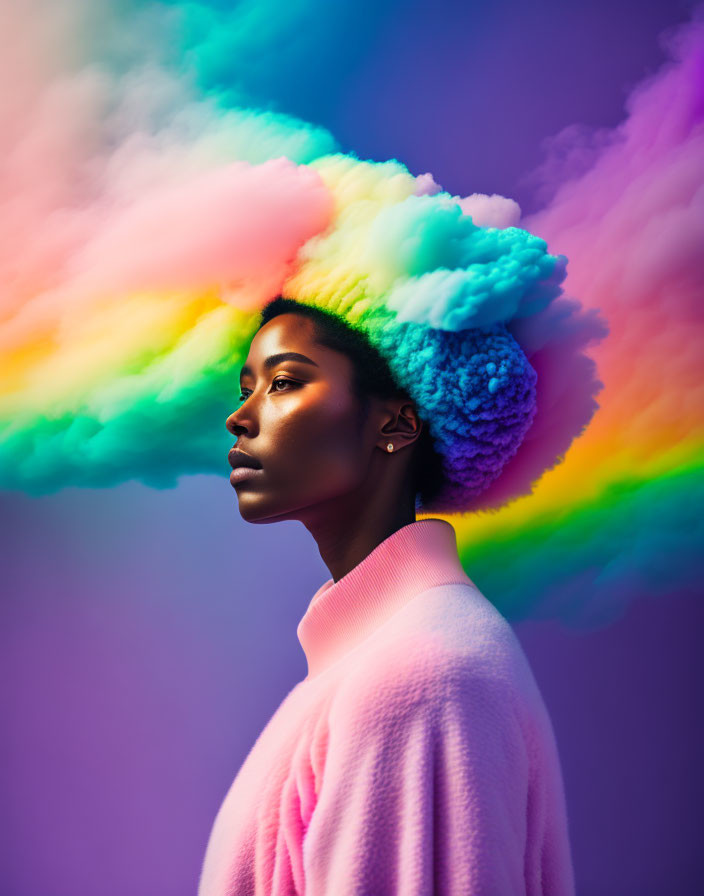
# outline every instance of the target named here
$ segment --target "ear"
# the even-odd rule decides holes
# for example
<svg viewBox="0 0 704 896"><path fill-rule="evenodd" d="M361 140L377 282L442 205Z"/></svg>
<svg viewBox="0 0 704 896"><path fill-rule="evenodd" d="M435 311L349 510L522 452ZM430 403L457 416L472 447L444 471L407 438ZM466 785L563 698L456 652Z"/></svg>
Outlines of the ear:
<svg viewBox="0 0 704 896"><path fill-rule="evenodd" d="M385 453L395 453L416 441L420 435L424 424L418 415L413 403L405 397L385 404L385 421L380 428L380 435L377 444ZM393 452L388 451L388 444L393 444Z"/></svg>

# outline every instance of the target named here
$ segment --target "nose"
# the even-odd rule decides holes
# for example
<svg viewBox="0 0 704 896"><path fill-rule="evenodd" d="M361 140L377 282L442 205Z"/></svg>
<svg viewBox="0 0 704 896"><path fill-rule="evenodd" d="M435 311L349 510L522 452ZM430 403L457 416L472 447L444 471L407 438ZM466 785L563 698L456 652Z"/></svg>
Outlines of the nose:
<svg viewBox="0 0 704 896"><path fill-rule="evenodd" d="M238 437L248 432L247 426L242 422L240 420L238 415L239 411L234 411L226 420L225 425L229 432Z"/></svg>

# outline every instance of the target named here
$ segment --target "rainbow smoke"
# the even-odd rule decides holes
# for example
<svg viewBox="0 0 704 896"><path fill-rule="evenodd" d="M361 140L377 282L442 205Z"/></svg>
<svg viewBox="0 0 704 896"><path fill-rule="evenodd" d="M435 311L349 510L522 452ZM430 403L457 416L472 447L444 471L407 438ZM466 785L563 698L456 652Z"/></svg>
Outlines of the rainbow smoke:
<svg viewBox="0 0 704 896"><path fill-rule="evenodd" d="M696 21L670 41L672 62L633 94L624 125L586 145L561 135L560 153L589 158L579 171L547 169L542 173L554 195L544 211L521 223L517 205L502 197L450 197L426 174L415 177L396 161L372 163L341 154L333 137L320 128L253 105L246 86L246 51L227 90L208 90L208 78L233 48L250 46L269 5L249 3L249 16L213 12L203 4L114 6L64 3L4 9L1 33L15 36L0 59L5 94L2 139L8 162L3 168L0 261L3 275L0 485L40 495L67 485L109 486L134 477L156 487L173 487L182 473L221 472L230 440L222 424L236 397L235 379L262 304L279 290L298 298L384 300L428 319L428 294L452 296L468 286L462 253L448 258L470 223L509 240L530 230L556 248L551 256L535 237L532 248L552 263L514 293L504 312L511 319L533 287L546 286L562 252L571 260L563 287L582 302L560 304L550 292L516 325L533 353L545 338L555 350L545 353L543 415L527 438L536 473L556 458L540 457L541 435L550 434L565 457L522 498L499 511L456 518L461 554L477 585L500 598L507 616L554 615L589 623L609 618L637 594L686 590L696 577L698 520L693 518L691 493L701 491L701 380L694 333L700 319L694 298L702 284L702 25ZM550 377L564 357L589 347L604 387L591 425L573 442L594 411L594 388L569 401L585 370ZM499 304L475 302L476 313L493 314ZM551 315L548 327L536 328L541 315Z"/></svg>

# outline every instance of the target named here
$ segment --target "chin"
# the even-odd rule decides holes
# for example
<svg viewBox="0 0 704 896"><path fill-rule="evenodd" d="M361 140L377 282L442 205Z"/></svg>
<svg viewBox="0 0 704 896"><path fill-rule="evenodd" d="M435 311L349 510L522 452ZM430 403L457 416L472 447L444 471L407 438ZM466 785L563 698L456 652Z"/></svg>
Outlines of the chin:
<svg viewBox="0 0 704 896"><path fill-rule="evenodd" d="M243 520L250 523L271 523L292 518L279 501L273 501L262 495L258 495L253 492L248 492L243 488L238 494L239 512Z"/></svg>
<svg viewBox="0 0 704 896"><path fill-rule="evenodd" d="M319 482L317 488L302 488L297 492L293 489L289 489L250 484L248 480L233 486L237 494L240 516L248 523L270 523L289 520L305 522L312 514L316 515L321 512L328 512L337 500L348 500L350 493L350 488L346 482L342 487L321 489Z"/></svg>

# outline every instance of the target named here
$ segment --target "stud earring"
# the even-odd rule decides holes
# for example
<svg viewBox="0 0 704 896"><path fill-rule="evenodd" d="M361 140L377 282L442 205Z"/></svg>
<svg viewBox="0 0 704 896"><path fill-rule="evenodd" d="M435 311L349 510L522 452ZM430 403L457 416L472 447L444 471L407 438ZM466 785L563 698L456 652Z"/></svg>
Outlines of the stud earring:
<svg viewBox="0 0 704 896"><path fill-rule="evenodd" d="M394 449L393 443L389 442L387 445L387 450L388 452L392 452Z"/></svg>

